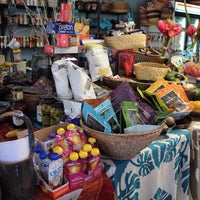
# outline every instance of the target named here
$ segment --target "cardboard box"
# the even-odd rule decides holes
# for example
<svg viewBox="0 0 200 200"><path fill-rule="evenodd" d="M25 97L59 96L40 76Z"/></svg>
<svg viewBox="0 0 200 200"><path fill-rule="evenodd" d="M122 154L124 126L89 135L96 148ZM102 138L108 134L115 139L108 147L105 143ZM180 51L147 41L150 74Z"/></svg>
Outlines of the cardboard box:
<svg viewBox="0 0 200 200"><path fill-rule="evenodd" d="M100 163L98 163L94 169L91 174L86 174L82 172L75 173L71 174L68 174L65 170L64 174L65 178L66 176L69 182L69 186L71 190L78 189L76 188L80 188L84 185L88 183L93 181L102 176L102 164Z"/></svg>

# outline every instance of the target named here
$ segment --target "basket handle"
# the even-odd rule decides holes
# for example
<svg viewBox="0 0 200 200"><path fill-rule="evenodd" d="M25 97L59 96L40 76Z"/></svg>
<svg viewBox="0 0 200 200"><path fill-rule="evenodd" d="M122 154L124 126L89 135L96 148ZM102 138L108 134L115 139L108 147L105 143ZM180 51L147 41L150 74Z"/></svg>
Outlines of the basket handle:
<svg viewBox="0 0 200 200"><path fill-rule="evenodd" d="M23 120L25 123L27 127L28 133L29 142L30 154L33 154L34 152L34 133L32 123L28 116L27 116L23 113L18 114L17 115L15 111L9 111L11 112L7 112L0 115L0 122L8 118L12 117L16 117Z"/></svg>

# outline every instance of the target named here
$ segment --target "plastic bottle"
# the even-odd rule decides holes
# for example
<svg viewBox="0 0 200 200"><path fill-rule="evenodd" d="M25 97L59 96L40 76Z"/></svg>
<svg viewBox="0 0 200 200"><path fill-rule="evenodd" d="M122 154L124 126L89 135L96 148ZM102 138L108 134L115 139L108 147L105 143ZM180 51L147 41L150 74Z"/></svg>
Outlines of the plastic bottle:
<svg viewBox="0 0 200 200"><path fill-rule="evenodd" d="M50 160L48 157L48 155L45 151L41 151L39 154L39 161L38 165L39 163L39 167L42 177L46 180L44 181L48 181L48 179L49 165L51 161Z"/></svg>
<svg viewBox="0 0 200 200"><path fill-rule="evenodd" d="M37 145L34 147L33 162L35 169L39 169L39 154L42 150L43 152L43 148L39 145Z"/></svg>
<svg viewBox="0 0 200 200"><path fill-rule="evenodd" d="M88 143L87 143L83 145L83 150L87 152L88 152L88 156L89 156L92 149L92 145Z"/></svg>
<svg viewBox="0 0 200 200"><path fill-rule="evenodd" d="M67 174L71 174L80 172L82 167L81 164L81 162L79 160L79 154L76 152L71 152L69 156L69 160L65 165L65 172L66 170Z"/></svg>
<svg viewBox="0 0 200 200"><path fill-rule="evenodd" d="M96 142L96 138L92 137L89 137L88 139L88 143L92 145L92 147L97 147Z"/></svg>
<svg viewBox="0 0 200 200"><path fill-rule="evenodd" d="M91 173L93 171L100 161L100 152L99 148L92 148L91 152L90 152L91 154L89 158L88 159L88 173Z"/></svg>
<svg viewBox="0 0 200 200"><path fill-rule="evenodd" d="M49 184L52 189L55 189L61 185L62 185L63 179L63 161L59 156L58 154L53 152L53 153L50 154L49 157L51 161L49 165L49 169L48 178Z"/></svg>
<svg viewBox="0 0 200 200"><path fill-rule="evenodd" d="M87 173L88 162L87 161L88 156L88 152L84 150L80 150L79 153L80 160L81 164L82 168L81 166L81 170L83 173Z"/></svg>

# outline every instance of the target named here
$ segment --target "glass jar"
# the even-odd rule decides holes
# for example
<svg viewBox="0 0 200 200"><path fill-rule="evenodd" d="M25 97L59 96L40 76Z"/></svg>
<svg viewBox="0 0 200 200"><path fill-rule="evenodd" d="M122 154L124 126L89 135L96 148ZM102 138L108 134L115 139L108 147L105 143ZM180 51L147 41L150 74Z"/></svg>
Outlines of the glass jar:
<svg viewBox="0 0 200 200"><path fill-rule="evenodd" d="M51 107L50 112L50 126L52 126L60 123L60 120L64 113L64 109L63 104L62 102L58 102L54 103Z"/></svg>
<svg viewBox="0 0 200 200"><path fill-rule="evenodd" d="M55 99L53 97L47 96L41 96L41 110L42 114L41 112L42 118L42 125L43 129L45 127L49 127L50 125L50 111L52 107L52 106L55 102Z"/></svg>
<svg viewBox="0 0 200 200"><path fill-rule="evenodd" d="M22 60L21 55L21 49L15 49L17 50L13 50L13 54L14 62L17 62Z"/></svg>

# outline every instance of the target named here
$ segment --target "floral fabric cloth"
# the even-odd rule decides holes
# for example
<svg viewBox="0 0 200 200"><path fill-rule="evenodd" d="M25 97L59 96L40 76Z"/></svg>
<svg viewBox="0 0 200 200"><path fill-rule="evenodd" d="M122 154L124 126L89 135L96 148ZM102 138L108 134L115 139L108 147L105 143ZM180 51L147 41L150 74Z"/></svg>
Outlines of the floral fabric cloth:
<svg viewBox="0 0 200 200"><path fill-rule="evenodd" d="M157 140L153 142L147 147L141 151L138 155L133 158L129 160L113 160L109 158L105 157L102 158L104 170L108 176L112 181L117 196L117 200L189 200L189 182L190 170L189 166L190 162L190 135L189 131L185 130L173 130L165 135L161 135Z"/></svg>

